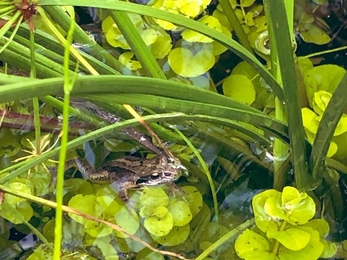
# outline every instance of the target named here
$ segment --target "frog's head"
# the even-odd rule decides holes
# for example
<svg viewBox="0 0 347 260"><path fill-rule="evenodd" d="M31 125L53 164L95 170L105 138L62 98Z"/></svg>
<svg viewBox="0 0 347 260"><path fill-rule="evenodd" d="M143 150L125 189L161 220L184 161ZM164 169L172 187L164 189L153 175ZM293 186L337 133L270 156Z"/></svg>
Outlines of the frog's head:
<svg viewBox="0 0 347 260"><path fill-rule="evenodd" d="M162 157L159 163L151 173L150 175L146 176L146 183L145 185L153 186L158 185L164 183L177 181L182 175L188 175L188 171L186 167L183 166L179 159L175 158L172 158Z"/></svg>
<svg viewBox="0 0 347 260"><path fill-rule="evenodd" d="M178 176L176 180L180 178L182 176L189 176L189 174L188 170L181 162L178 158L167 158L169 166L170 165L177 172L177 176Z"/></svg>

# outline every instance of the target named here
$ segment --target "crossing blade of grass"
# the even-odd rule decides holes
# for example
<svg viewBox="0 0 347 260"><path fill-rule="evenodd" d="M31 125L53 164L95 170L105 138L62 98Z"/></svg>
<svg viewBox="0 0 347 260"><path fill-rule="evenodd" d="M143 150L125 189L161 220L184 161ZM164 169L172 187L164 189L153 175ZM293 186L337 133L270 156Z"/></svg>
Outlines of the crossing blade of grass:
<svg viewBox="0 0 347 260"><path fill-rule="evenodd" d="M322 178L321 173L325 166L325 158L326 158L331 139L337 126L344 111L347 106L347 90L346 86L347 82L347 74L345 74L335 91L327 107L319 124L318 130L313 143L312 150L309 162L309 168L311 169L314 180L318 180ZM344 143L339 145L345 145Z"/></svg>
<svg viewBox="0 0 347 260"><path fill-rule="evenodd" d="M302 122L301 109L299 103L295 66L293 49L290 32L287 21L287 17L284 2L282 1L266 1L271 18L270 22L273 29L273 37L275 41L275 46L277 46L278 64L280 71L283 86L284 96L284 104L288 119L288 129L290 141L292 161L295 173L295 178L296 184L299 189L309 188L310 180L307 170L307 154L304 128Z"/></svg>
<svg viewBox="0 0 347 260"><path fill-rule="evenodd" d="M88 94L90 95L82 95L92 101L96 100L98 101L111 102L124 103L146 107L153 109L176 111L194 115L202 115L211 116L216 118L220 118L221 121L229 119L248 123L261 128L267 131L271 134L285 141L288 141L287 136L287 127L280 122L260 112L253 112L227 106L223 106L211 104L204 102L197 102L185 100L162 97L151 95L136 94L98 95Z"/></svg>

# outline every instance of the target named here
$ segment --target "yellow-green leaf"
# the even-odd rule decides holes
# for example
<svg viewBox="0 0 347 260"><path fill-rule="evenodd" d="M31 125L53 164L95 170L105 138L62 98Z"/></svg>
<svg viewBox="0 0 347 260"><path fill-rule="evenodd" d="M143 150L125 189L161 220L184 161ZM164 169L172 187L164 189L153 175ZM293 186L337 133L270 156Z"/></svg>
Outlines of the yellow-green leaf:
<svg viewBox="0 0 347 260"><path fill-rule="evenodd" d="M260 235L249 229L246 229L245 231L240 234L237 238L235 242L235 248L236 252L239 257L243 258L247 253L256 251L260 254L264 251L266 252L270 250L270 245L267 239L266 239Z"/></svg>
<svg viewBox="0 0 347 260"><path fill-rule="evenodd" d="M282 245L291 250L296 251L297 251L303 248L309 243L311 235L309 233L299 229L294 228L290 228L283 231L270 231L266 234L268 238L273 238L280 242Z"/></svg>
<svg viewBox="0 0 347 260"><path fill-rule="evenodd" d="M161 218L159 218L155 216L146 218L144 221L144 226L148 232L154 235L159 237L167 235L172 230L173 226L173 220L172 216L170 212L168 212L165 217Z"/></svg>
<svg viewBox="0 0 347 260"><path fill-rule="evenodd" d="M223 83L222 88L223 86L223 91L225 95L233 99L238 101L249 105L253 103L255 99L256 94L252 81L247 77L243 75L233 74L228 77Z"/></svg>
<svg viewBox="0 0 347 260"><path fill-rule="evenodd" d="M188 205L188 204L183 201L179 201L179 200L174 199L172 200L171 200L168 206L168 209L172 215L173 219L173 225L176 226L183 226L189 223L192 219L192 214Z"/></svg>
<svg viewBox="0 0 347 260"><path fill-rule="evenodd" d="M154 240L160 244L164 246L175 246L180 244L184 242L187 238L190 232L190 227L188 223L187 225L186 225L179 227L174 227L168 234L164 236L159 236L161 237L151 235Z"/></svg>
<svg viewBox="0 0 347 260"><path fill-rule="evenodd" d="M213 54L208 50L202 49L194 55L189 49L183 48L174 48L169 54L168 58L168 62L170 66L175 73L184 77L196 77L205 73L212 68L215 62L215 58Z"/></svg>

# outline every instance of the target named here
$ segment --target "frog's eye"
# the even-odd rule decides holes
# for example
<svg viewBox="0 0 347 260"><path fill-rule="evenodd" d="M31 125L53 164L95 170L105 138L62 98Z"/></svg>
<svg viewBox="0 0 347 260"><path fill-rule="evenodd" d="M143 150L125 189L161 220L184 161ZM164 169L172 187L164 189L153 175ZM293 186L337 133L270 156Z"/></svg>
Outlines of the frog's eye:
<svg viewBox="0 0 347 260"><path fill-rule="evenodd" d="M172 176L172 173L170 172L163 172L164 176L168 177Z"/></svg>
<svg viewBox="0 0 347 260"><path fill-rule="evenodd" d="M160 177L158 173L153 173L153 175L152 173L150 177L153 179L158 179Z"/></svg>

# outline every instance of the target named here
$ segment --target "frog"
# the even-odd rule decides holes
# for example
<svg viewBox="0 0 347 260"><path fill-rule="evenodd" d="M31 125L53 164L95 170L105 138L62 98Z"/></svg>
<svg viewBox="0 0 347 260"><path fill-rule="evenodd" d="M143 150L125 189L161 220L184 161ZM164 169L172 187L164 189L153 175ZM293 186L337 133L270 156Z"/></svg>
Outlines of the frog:
<svg viewBox="0 0 347 260"><path fill-rule="evenodd" d="M141 189L147 186L155 186L167 183L171 184L179 179L183 175L187 175L188 171L181 163L179 159L168 157L162 155L158 155L149 159L132 156L126 156L104 163L99 169L95 170L90 164L83 160L76 158L75 161L79 170L82 174L84 178L99 183L110 183L111 187L117 192L120 198L125 204L129 205L129 199L128 190Z"/></svg>

